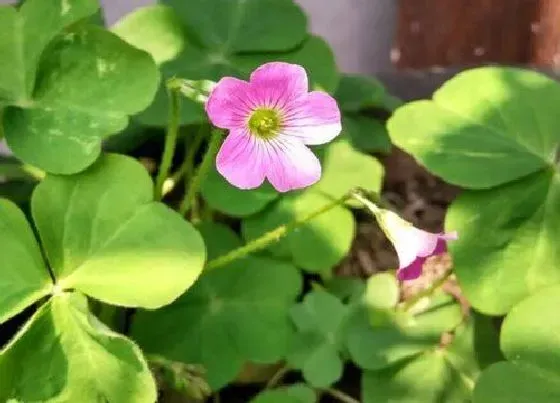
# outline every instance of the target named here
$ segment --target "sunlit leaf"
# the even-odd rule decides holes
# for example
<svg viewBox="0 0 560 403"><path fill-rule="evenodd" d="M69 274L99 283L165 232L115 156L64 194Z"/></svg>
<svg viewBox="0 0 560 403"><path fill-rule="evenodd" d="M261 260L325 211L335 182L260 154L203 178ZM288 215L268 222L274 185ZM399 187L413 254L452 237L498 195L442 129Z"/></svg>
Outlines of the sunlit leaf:
<svg viewBox="0 0 560 403"><path fill-rule="evenodd" d="M138 347L125 337L112 332L94 318L89 315L85 298L74 294L62 294L56 296L39 310L13 342L8 345L0 354L0 396L3 401L12 398L24 401L83 402L111 401L117 403L153 403L156 399L156 386L148 367Z"/></svg>
<svg viewBox="0 0 560 403"><path fill-rule="evenodd" d="M24 102L16 101L3 112L5 136L9 146L17 157L48 172L68 174L81 171L96 160L100 152L102 139L125 128L128 123L128 116L139 112L150 104L157 88L159 77L155 64L147 54L127 44L116 36L97 26L78 26L59 37L51 44L47 53L42 57L38 70L38 78L29 99ZM72 156L72 158L61 158L61 155Z"/></svg>
<svg viewBox="0 0 560 403"><path fill-rule="evenodd" d="M2 323L50 292L53 285L39 247L32 230L24 215L14 203L0 198L0 243L2 250L2 257L0 261L0 323Z"/></svg>
<svg viewBox="0 0 560 403"><path fill-rule="evenodd" d="M107 155L83 173L71 176L61 176L49 175L35 190L32 201L33 214L46 254L59 286L66 289L73 288L110 304L155 308L170 303L192 285L202 270L205 259L205 249L202 239L196 230L179 215L160 203L152 202L152 182L144 167L139 163L127 157L115 155Z"/></svg>
<svg viewBox="0 0 560 403"><path fill-rule="evenodd" d="M556 308L560 302L560 286L554 286L539 292L529 297L514 307L504 321L500 338L501 348L508 361L496 363L484 371L476 386L474 394L474 403L530 402L549 403L560 401L560 340L558 336L560 329L560 320Z"/></svg>

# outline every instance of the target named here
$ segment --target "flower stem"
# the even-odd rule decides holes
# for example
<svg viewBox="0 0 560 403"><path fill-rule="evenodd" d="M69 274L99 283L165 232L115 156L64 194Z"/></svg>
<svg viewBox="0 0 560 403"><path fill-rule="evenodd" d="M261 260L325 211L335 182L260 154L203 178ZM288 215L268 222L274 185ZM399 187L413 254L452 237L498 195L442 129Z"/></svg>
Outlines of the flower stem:
<svg viewBox="0 0 560 403"><path fill-rule="evenodd" d="M169 118L162 158L155 184L154 195L154 199L157 201L162 200L164 183L169 173L171 166L176 145L180 122L180 94L178 90L170 88L168 88L167 91L169 102Z"/></svg>
<svg viewBox="0 0 560 403"><path fill-rule="evenodd" d="M350 192L317 210L312 212L301 218L280 226L273 230L264 234L260 237L251 241L247 244L224 255L208 262L206 269L215 269L225 266L234 261L243 258L252 253L262 249L277 241L294 229L302 225L337 206L343 204L354 196L353 192Z"/></svg>
<svg viewBox="0 0 560 403"><path fill-rule="evenodd" d="M413 307L417 303L423 298L431 296L438 289L452 276L453 272L450 270L445 273L442 277L437 280L428 288L424 290L419 292L412 298L404 302L401 308L406 311Z"/></svg>
<svg viewBox="0 0 560 403"><path fill-rule="evenodd" d="M324 392L331 396L332 397L343 403L361 403L356 399L352 397L343 392L336 389L330 388L328 389L324 389Z"/></svg>
<svg viewBox="0 0 560 403"><path fill-rule="evenodd" d="M168 187L164 185L164 195L172 191L179 181L183 178L185 178L185 183L190 177L191 173L194 169L195 159L197 153L204 139L207 126L206 124L202 124L194 137L192 142L186 142L185 147L185 157L179 168L170 176L169 180L172 185Z"/></svg>
<svg viewBox="0 0 560 403"><path fill-rule="evenodd" d="M211 166L213 160L221 142L222 134L220 130L214 129L206 152L202 161L195 175L191 180L182 203L178 211L184 216L189 211L195 200L202 182Z"/></svg>

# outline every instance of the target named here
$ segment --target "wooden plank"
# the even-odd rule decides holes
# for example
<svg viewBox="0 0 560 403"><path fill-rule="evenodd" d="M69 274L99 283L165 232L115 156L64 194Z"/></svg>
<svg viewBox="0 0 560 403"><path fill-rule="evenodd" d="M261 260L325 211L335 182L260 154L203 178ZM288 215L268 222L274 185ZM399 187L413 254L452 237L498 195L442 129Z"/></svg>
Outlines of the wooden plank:
<svg viewBox="0 0 560 403"><path fill-rule="evenodd" d="M484 63L523 64L534 64L545 67L560 66L560 1L556 0L399 0L399 9L395 44L392 54L393 61L398 67L420 69L431 68L435 66L461 66Z"/></svg>

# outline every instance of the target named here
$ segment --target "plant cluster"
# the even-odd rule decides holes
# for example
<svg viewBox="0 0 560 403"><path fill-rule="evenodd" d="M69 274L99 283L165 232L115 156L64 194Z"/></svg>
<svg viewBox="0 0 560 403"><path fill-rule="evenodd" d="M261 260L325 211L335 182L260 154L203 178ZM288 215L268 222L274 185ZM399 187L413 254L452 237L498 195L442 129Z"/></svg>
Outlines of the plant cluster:
<svg viewBox="0 0 560 403"><path fill-rule="evenodd" d="M201 401L240 381L260 384L251 403L314 403L326 396L348 403L359 401L337 386L349 366L360 368L362 402L555 402L560 400L560 320L553 307L560 301L559 200L558 164L560 84L532 71L495 67L470 70L451 79L431 99L403 105L372 78L339 74L329 45L309 32L304 12L291 0L164 0L131 13L109 29L103 27L97 0L29 0L0 8L0 102L2 133L15 158L2 160L0 169L8 181L0 186L0 240L0 402L72 402L153 403L171 392L187 401ZM391 142L414 156L428 170L465 190L450 206L443 233L428 233L403 220L381 197L384 168L375 156L390 152ZM395 248L400 267L364 279L333 276L334 269L350 252L359 216L377 221ZM401 299L401 283L418 278L427 259L446 252L449 245L455 269L409 300ZM129 155L150 138L164 145L155 170ZM456 275L468 305L441 289L450 276Z"/></svg>

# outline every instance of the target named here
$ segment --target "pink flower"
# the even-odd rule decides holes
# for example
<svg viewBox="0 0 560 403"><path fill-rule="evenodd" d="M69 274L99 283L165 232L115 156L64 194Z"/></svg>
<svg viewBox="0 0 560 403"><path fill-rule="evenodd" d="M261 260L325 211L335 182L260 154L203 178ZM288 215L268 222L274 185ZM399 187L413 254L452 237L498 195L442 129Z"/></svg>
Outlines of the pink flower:
<svg viewBox="0 0 560 403"><path fill-rule="evenodd" d="M217 170L233 185L242 189L251 189L259 187L266 178L280 193L309 186L321 178L321 168L319 160L306 145L317 145L327 143L334 139L341 131L341 117L336 101L326 93L318 91L308 92L308 80L306 72L301 66L279 62L263 64L251 74L249 82L230 77L221 79L212 92L206 104L206 111L212 123L219 128L228 129L229 133L217 155Z"/></svg>
<svg viewBox="0 0 560 403"><path fill-rule="evenodd" d="M417 279L422 273L423 265L429 257L442 254L447 251L447 241L455 240L459 237L456 232L435 234L415 228L412 224L404 220L398 215L391 211L378 209L375 213L380 224L385 233L392 243L397 253L399 261L399 267L397 274L399 280L403 281Z"/></svg>

